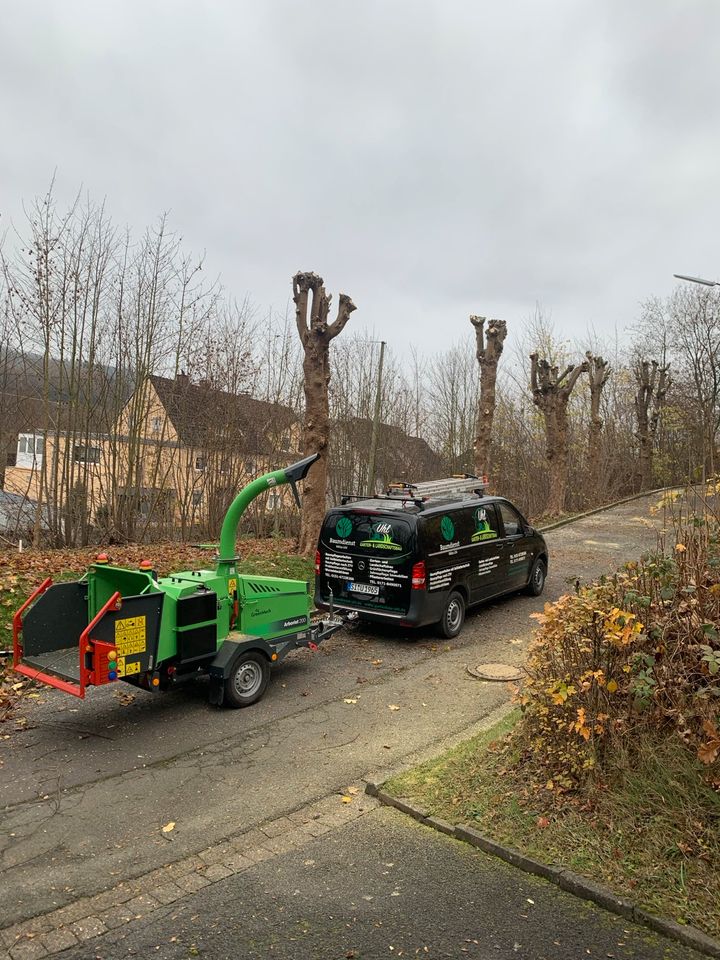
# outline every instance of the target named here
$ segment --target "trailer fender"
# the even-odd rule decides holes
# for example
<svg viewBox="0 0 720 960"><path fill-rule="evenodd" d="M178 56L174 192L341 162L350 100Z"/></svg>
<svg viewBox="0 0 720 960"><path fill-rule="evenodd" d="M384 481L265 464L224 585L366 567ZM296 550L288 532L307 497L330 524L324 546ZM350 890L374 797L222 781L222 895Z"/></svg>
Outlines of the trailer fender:
<svg viewBox="0 0 720 960"><path fill-rule="evenodd" d="M230 675L237 659L243 654L251 650L256 650L264 655L270 661L276 661L282 657L287 650L280 652L280 648L287 645L271 645L261 638L243 634L235 634L224 641L208 669L210 684L209 698L211 704L220 706L223 702L225 681Z"/></svg>

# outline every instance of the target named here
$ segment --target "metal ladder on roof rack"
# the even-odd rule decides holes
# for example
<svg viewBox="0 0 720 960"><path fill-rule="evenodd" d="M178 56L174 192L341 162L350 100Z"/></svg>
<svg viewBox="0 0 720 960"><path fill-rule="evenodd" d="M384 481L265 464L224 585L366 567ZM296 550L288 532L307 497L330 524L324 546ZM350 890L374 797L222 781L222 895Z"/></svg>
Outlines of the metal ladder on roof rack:
<svg viewBox="0 0 720 960"><path fill-rule="evenodd" d="M416 483L404 482L390 484L387 490L387 496L400 499L414 499L421 500L432 499L436 497L459 496L475 493L483 493L488 487L487 479L465 474L465 475L430 481Z"/></svg>

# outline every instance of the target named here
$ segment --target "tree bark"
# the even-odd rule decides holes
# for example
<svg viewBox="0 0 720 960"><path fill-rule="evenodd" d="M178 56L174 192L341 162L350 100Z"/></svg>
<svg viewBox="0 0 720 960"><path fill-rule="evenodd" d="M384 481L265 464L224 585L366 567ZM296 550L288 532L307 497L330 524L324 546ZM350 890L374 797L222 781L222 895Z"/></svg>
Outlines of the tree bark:
<svg viewBox="0 0 720 960"><path fill-rule="evenodd" d="M486 332L484 328L486 317L471 316L470 321L475 329L476 341L476 355L480 370L480 388L478 400L475 445L475 470L477 475L490 475L490 453L492 441L492 431L496 401L497 368L507 334L506 321L490 319Z"/></svg>
<svg viewBox="0 0 720 960"><path fill-rule="evenodd" d="M580 375L588 370L588 361L575 365L568 365L561 375L558 368L534 353L531 357L531 389L534 402L543 414L546 439L546 455L550 487L545 513L551 517L562 515L565 509L568 474L568 426L567 407L570 396Z"/></svg>
<svg viewBox="0 0 720 960"><path fill-rule="evenodd" d="M611 370L608 362L598 355L593 355L589 350L586 354L588 366L591 402L590 407L590 421L588 435L588 450L587 455L588 475L592 486L596 483L600 474L601 442L603 426L603 421L600 415L600 408L603 389L608 380Z"/></svg>
<svg viewBox="0 0 720 960"><path fill-rule="evenodd" d="M670 386L669 365L660 367L656 360L649 361L641 359L635 364L634 372L637 385L635 407L638 427L640 490L650 489L653 481L653 461L654 443L661 410Z"/></svg>
<svg viewBox="0 0 720 960"><path fill-rule="evenodd" d="M303 504L299 548L301 554L307 556L315 549L326 506L328 444L330 439L329 384L331 376L329 350L331 341L342 332L351 314L356 308L349 296L340 293L336 320L329 325L327 320L332 297L325 292L323 278L311 272L298 272L293 278L293 297L296 309L296 323L304 354L303 362L305 409L303 436L303 448L305 456L319 452L319 460L313 465L303 485Z"/></svg>

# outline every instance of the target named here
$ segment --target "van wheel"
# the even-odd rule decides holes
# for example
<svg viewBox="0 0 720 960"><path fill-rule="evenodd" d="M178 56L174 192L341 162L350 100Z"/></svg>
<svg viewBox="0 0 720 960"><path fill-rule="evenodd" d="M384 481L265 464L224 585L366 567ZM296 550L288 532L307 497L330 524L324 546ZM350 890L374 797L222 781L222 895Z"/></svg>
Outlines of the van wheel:
<svg viewBox="0 0 720 960"><path fill-rule="evenodd" d="M225 681L224 701L229 707L238 708L249 706L255 703L265 694L270 678L270 665L266 657L257 650L251 650L238 657L228 677Z"/></svg>
<svg viewBox="0 0 720 960"><path fill-rule="evenodd" d="M541 558L537 558L534 563L531 572L527 587L526 592L533 596L538 596L542 594L544 588L546 576L546 567L544 562Z"/></svg>
<svg viewBox="0 0 720 960"><path fill-rule="evenodd" d="M448 639L456 637L461 632L465 617L465 602L463 597L458 591L452 591L448 597L439 626L441 634Z"/></svg>

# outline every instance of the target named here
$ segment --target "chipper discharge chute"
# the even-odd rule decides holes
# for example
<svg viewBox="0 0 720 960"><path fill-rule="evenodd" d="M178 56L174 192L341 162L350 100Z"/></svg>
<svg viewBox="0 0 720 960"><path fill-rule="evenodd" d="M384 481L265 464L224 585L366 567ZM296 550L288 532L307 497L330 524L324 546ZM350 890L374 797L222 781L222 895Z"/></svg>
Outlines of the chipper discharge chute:
<svg viewBox="0 0 720 960"><path fill-rule="evenodd" d="M201 670L209 675L211 703L243 707L260 700L269 682L270 666L298 647L313 648L343 626L343 620L332 615L316 622L310 619L312 603L306 582L237 573L236 537L239 520L251 501L266 490L289 482L299 507L296 483L304 478L318 455L313 455L284 469L266 473L248 484L235 498L224 519L216 568L175 573L159 579L148 563L135 570L110 565L102 554L79 581L55 584L48 578L16 613L13 621L14 667L19 673L82 698L87 688L121 680L151 690L162 689Z"/></svg>

